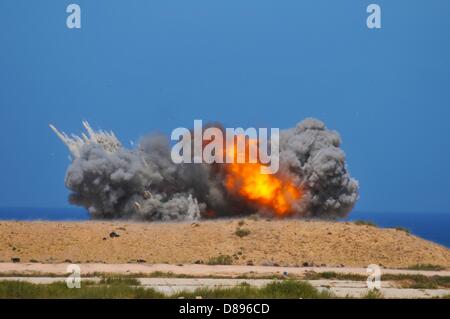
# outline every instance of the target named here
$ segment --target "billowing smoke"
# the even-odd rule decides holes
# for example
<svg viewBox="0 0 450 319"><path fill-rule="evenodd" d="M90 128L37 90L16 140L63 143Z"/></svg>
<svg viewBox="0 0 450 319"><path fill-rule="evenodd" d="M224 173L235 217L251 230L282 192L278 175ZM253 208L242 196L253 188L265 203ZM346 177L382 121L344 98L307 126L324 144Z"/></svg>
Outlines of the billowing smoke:
<svg viewBox="0 0 450 319"><path fill-rule="evenodd" d="M343 217L352 209L358 198L358 182L349 175L345 163L345 154L340 148L341 140L338 132L328 130L321 121L314 119L305 119L294 128L283 131L280 138L280 160L285 168L298 177L299 181L307 190L301 204L305 205L301 211L305 214L317 217Z"/></svg>
<svg viewBox="0 0 450 319"><path fill-rule="evenodd" d="M296 216L333 218L345 216L353 207L358 198L358 183L348 174L343 151L339 148L341 141L337 132L328 130L322 122L314 119L305 119L295 127L280 132L280 170L273 178L289 182L289 186L299 190L295 197L290 196L282 202L290 208L280 214L266 198L270 193L264 197L249 197L243 192L235 191L226 185L232 171L226 168L226 164L174 164L171 158L169 139L161 135L154 135L143 138L136 149L125 149L112 132L94 131L87 122L82 123L88 132L80 137L59 132L55 127L50 126L68 147L72 155L72 161L66 173L65 184L71 192L70 202L85 207L93 218L111 219L122 218L141 220L193 220L201 218L247 215L257 213L276 216ZM272 190L279 192L284 195L283 190ZM282 189L286 183L280 183Z"/></svg>

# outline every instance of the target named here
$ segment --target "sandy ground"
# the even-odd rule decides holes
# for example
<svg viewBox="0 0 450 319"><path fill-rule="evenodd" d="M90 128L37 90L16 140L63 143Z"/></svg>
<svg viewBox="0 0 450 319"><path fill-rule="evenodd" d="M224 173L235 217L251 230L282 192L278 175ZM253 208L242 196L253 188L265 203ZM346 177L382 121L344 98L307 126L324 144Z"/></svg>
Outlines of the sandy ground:
<svg viewBox="0 0 450 319"><path fill-rule="evenodd" d="M433 264L450 268L450 250L444 247L398 230L355 225L351 223L291 220L256 220L245 219L245 225L238 226L239 219L228 220L205 221L194 223L141 223L119 222L22 222L0 221L0 262L10 262L14 260L20 262L59 263L63 262L76 263L106 263L111 264L144 263L149 264L164 263L173 264L206 262L211 258L221 255L230 255L234 265L301 266L305 263L331 267L365 267L370 264L380 264L389 268L400 268L418 264ZM250 230L249 235L241 238L234 233L238 227ZM109 237L112 232L116 233L120 237Z"/></svg>

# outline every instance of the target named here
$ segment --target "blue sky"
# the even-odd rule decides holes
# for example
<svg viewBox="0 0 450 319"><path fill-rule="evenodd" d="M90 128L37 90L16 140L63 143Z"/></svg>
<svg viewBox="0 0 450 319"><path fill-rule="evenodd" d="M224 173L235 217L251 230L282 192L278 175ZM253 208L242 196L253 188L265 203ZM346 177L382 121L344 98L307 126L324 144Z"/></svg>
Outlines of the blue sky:
<svg viewBox="0 0 450 319"><path fill-rule="evenodd" d="M67 150L48 128L49 122L68 132L81 132L81 120L88 120L95 127L113 130L124 143L155 131L169 133L175 126L191 127L194 119L217 120L230 127L290 127L306 117L317 117L341 134L351 174L360 181L361 197L356 207L358 211L424 212L429 211L450 212L450 17L450 2L446 0L395 1L251 0L189 0L147 1L142 0L50 1L1 0L0 5L0 157L0 206L29 206L52 207L68 206L64 177L69 162ZM369 30L366 26L366 7L374 1L382 7L382 30ZM66 26L66 6L70 3L80 4L82 11L82 30L69 30Z"/></svg>

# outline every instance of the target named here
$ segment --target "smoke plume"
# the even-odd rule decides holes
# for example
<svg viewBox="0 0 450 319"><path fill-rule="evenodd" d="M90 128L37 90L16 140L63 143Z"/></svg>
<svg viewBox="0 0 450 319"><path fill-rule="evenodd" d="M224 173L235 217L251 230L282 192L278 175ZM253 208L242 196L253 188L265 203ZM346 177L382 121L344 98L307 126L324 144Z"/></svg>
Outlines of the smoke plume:
<svg viewBox="0 0 450 319"><path fill-rule="evenodd" d="M272 216L288 216L333 218L346 216L358 199L358 182L347 173L344 152L340 148L341 140L337 132L328 130L320 120L306 119L293 128L280 131L280 171L275 175L262 175L250 166L237 166L258 164L234 164L231 168L226 164L174 164L171 158L169 139L161 135L154 135L143 138L136 149L125 149L113 133L93 130L87 122L82 122L88 134L69 136L50 126L69 149L72 155L72 161L66 172L65 185L71 192L69 199L71 203L85 207L94 219L132 219L149 221L160 220L192 220L203 218L247 215L257 213Z"/></svg>

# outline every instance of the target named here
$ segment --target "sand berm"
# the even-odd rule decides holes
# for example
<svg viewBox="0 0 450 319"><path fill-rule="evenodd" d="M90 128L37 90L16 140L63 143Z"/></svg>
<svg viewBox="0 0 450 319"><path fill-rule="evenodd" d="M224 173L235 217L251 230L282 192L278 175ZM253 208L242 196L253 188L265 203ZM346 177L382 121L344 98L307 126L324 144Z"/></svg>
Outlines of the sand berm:
<svg viewBox="0 0 450 319"><path fill-rule="evenodd" d="M251 219L247 218L190 222L152 223L143 223L120 221L49 222L40 221L26 222L0 221L0 262L79 263L159 263L180 264L207 263L219 256L230 256L226 259L236 265L299 266L309 265L328 266L365 267L370 264L377 264L391 268L404 268L419 264L430 264L450 268L450 249L396 229L386 229L347 222L330 222L324 221Z"/></svg>

